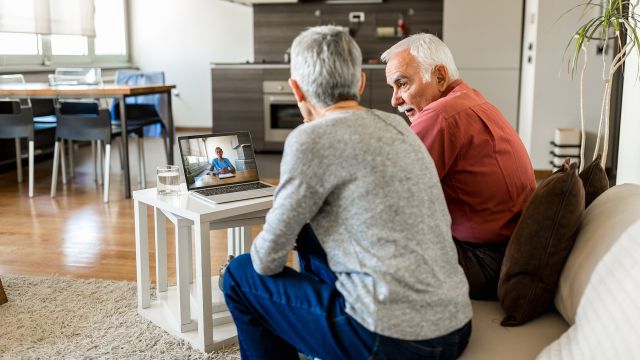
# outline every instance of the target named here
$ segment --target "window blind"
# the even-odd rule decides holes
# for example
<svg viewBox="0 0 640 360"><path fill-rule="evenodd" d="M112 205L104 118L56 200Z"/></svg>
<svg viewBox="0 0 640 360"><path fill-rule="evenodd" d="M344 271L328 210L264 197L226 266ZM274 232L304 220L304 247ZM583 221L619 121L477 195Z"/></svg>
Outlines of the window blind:
<svg viewBox="0 0 640 360"><path fill-rule="evenodd" d="M95 37L94 12L94 0L0 0L0 32L26 33L68 35L79 35L91 37Z"/></svg>

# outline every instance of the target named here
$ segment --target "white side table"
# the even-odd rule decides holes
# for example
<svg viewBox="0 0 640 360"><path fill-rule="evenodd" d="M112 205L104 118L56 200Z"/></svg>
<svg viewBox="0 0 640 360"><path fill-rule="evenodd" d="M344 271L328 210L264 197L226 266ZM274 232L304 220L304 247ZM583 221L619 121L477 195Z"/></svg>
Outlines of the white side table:
<svg viewBox="0 0 640 360"><path fill-rule="evenodd" d="M237 336L235 327L226 309L222 295L217 286L217 277L211 278L210 230L227 228L229 254L237 255L248 251L251 241L251 225L264 223L264 217L272 205L273 197L266 197L222 204L208 204L184 193L178 196L158 196L155 188L133 192L135 224L138 313L173 335L183 339L202 351L208 352L235 341ZM151 300L150 281L147 211L150 206L154 209L155 229L157 293L156 299ZM176 227L176 256L177 286L168 286L167 275L166 222L168 218ZM191 227L194 231L195 253L195 285L192 284L191 263Z"/></svg>

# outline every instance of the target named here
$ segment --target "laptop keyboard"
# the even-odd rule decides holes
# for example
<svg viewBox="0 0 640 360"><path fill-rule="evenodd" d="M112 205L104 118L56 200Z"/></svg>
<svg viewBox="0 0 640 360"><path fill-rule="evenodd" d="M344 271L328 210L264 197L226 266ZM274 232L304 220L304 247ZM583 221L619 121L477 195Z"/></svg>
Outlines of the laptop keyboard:
<svg viewBox="0 0 640 360"><path fill-rule="evenodd" d="M219 187L201 190L197 192L203 195L206 196L218 195L243 191L253 190L272 187L271 186L260 182L254 183L242 184Z"/></svg>

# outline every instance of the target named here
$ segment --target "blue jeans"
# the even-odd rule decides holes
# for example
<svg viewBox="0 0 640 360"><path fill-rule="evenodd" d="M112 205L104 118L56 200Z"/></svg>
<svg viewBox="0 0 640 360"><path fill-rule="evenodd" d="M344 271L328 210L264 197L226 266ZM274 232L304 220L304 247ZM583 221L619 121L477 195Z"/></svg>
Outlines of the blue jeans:
<svg viewBox="0 0 640 360"><path fill-rule="evenodd" d="M263 276L255 272L249 254L244 254L233 260L226 270L223 285L225 299L237 328L242 359L298 359L298 353L327 360L342 359L455 359L465 350L471 331L471 321L459 329L441 337L419 341L401 340L377 334L366 329L345 312L345 300L335 286L336 277L327 264L326 256L309 224L303 227L297 239L297 249L299 254L301 273L287 267L282 272L271 276Z"/></svg>

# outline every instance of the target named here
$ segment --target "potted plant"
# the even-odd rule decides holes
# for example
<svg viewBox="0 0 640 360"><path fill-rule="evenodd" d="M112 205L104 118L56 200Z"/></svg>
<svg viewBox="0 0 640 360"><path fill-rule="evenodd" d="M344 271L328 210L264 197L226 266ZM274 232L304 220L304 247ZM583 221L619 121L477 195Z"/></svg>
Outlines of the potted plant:
<svg viewBox="0 0 640 360"><path fill-rule="evenodd" d="M639 17L635 10L638 0L590 0L585 3L579 5L568 11L583 9L582 23L567 44L566 51L570 51L571 55L568 62L569 70L572 76L578 71L581 53L583 59L580 70L580 112L582 134L581 139L580 168L582 171L584 164L585 132L583 94L584 88L583 83L584 73L588 63L588 57L587 46L593 41L597 41L603 46L602 57L602 80L605 87L601 109L597 140L593 156L594 160L602 146L602 156L601 165L603 169L607 158L612 81L615 73L621 69L626 59L635 49L640 55L640 40L638 34L638 23ZM604 46L610 41L614 41L616 45L612 60L608 63Z"/></svg>

